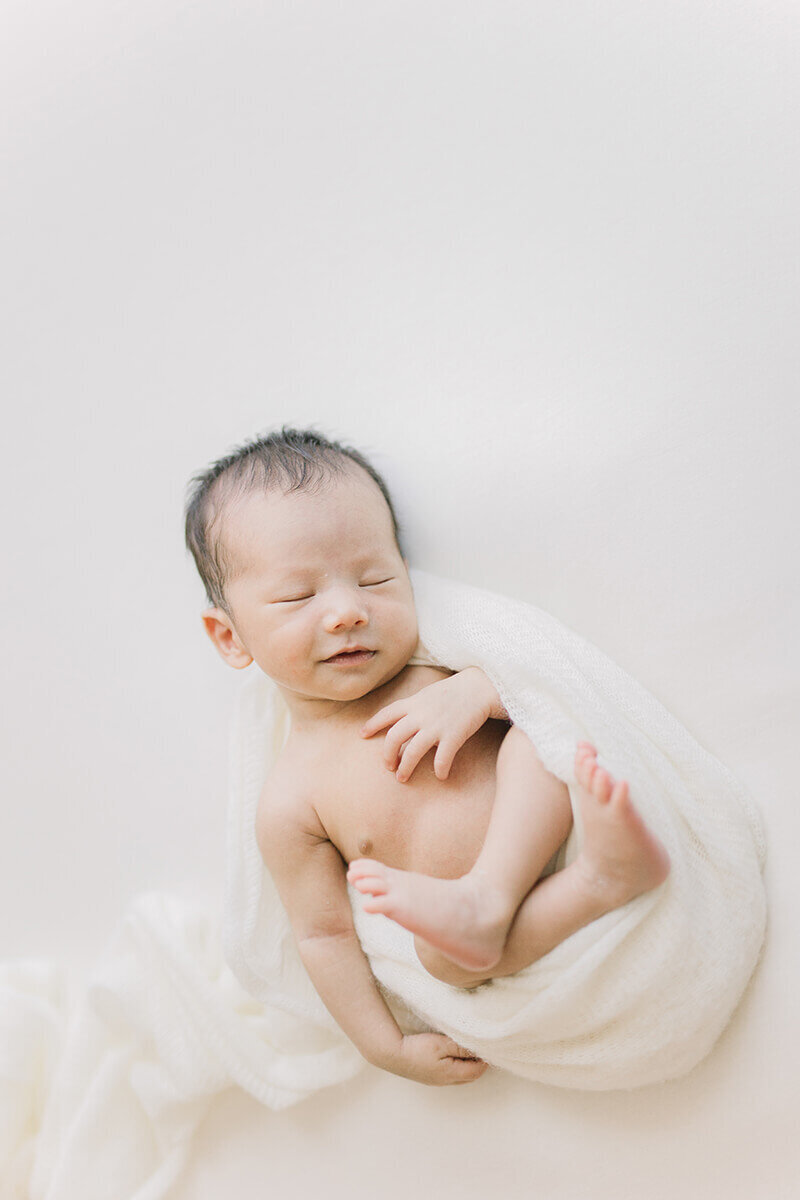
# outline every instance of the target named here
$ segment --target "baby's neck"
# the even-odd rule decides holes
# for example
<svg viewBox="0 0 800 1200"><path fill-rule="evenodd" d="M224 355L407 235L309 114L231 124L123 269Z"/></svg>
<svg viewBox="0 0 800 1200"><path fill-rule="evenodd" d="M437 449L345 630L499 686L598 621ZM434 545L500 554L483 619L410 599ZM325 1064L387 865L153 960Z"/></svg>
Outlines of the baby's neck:
<svg viewBox="0 0 800 1200"><path fill-rule="evenodd" d="M401 688L410 671L415 669L406 665L392 678L363 696L347 701L307 698L279 688L289 712L293 732L304 737L313 735L336 726L361 726L376 712L393 701L396 692Z"/></svg>

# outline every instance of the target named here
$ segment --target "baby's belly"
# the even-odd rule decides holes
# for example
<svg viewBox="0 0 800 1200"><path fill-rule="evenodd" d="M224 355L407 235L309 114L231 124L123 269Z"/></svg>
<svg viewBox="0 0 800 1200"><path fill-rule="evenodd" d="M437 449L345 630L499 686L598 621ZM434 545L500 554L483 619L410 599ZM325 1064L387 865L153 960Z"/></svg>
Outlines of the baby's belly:
<svg viewBox="0 0 800 1200"><path fill-rule="evenodd" d="M490 721L461 748L446 781L437 780L433 772L433 750L426 755L408 782L401 785L383 763L383 734L365 741L356 734L339 747L338 760L317 807L322 824L346 861L362 857L376 858L387 865L446 878L458 877L472 867L483 842L494 798L497 754L507 728L502 722Z"/></svg>

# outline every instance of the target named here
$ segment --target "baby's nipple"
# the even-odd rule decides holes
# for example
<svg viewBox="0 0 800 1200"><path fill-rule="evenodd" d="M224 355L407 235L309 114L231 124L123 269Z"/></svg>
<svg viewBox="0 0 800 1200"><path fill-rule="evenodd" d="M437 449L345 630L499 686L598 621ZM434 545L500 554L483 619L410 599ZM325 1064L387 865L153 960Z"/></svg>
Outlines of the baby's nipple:
<svg viewBox="0 0 800 1200"><path fill-rule="evenodd" d="M373 845L370 839L366 838L360 841L358 846L359 854L363 857L369 856L373 850Z"/></svg>

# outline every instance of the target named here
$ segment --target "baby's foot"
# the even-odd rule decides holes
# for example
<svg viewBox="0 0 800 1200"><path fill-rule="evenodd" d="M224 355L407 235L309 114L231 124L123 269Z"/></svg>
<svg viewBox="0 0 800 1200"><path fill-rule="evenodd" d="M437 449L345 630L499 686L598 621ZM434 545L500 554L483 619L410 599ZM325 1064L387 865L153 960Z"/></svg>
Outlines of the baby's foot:
<svg viewBox="0 0 800 1200"><path fill-rule="evenodd" d="M347 879L359 891L374 897L363 905L366 912L384 914L429 943L459 966L476 971L488 970L500 960L514 911L509 899L490 886L479 873L474 872L451 881L388 867L374 860L360 859L350 863Z"/></svg>
<svg viewBox="0 0 800 1200"><path fill-rule="evenodd" d="M631 802L627 781L617 781L597 764L595 747L582 741L576 754L575 767L584 837L583 847L574 865L581 865L583 882L602 899L604 910L609 911L656 887L667 878L670 868L670 857L663 845L649 830Z"/></svg>

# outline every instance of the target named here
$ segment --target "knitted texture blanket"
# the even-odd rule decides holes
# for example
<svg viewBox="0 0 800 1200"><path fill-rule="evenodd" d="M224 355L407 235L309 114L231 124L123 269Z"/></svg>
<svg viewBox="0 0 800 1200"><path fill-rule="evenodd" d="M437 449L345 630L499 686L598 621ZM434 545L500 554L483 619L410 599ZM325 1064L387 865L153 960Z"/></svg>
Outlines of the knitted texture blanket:
<svg viewBox="0 0 800 1200"><path fill-rule="evenodd" d="M757 813L742 787L648 693L589 644L534 607L413 572L422 641L435 660L454 669L476 664L493 680L511 717L531 738L546 766L571 786L575 743L591 739L611 772L630 781L633 800L672 855L672 872L664 885L586 927L519 974L467 991L431 979L417 960L411 935L382 916L364 914L359 893L351 891L356 928L387 1000L404 1028L442 1030L495 1065L531 1079L584 1089L628 1088L680 1075L702 1058L725 1026L753 970L764 934L763 837ZM285 734L285 718L270 682L254 668L247 672L232 727L225 966L216 923L175 897L148 894L135 898L86 988L77 991L48 963L0 964L0 1179L9 1196L37 1200L107 1200L110 1178L118 1200L158 1200L168 1192L190 1152L192 1135L213 1097L234 1083L276 1110L354 1075L364 1062L324 1008L299 959L287 918L257 850L253 824L261 785ZM581 832L575 827L565 857L575 854Z"/></svg>
<svg viewBox="0 0 800 1200"><path fill-rule="evenodd" d="M534 606L412 571L421 640L435 661L453 670L479 666L494 683L512 721L528 734L545 766L574 792L574 755L578 740L591 740L611 774L629 781L633 803L669 851L673 868L665 884L589 924L532 966L471 991L436 981L420 965L410 933L382 916L365 914L359 893L349 890L356 928L374 974L403 1028L443 1031L491 1064L536 1081L583 1089L631 1088L680 1076L705 1056L729 1020L755 967L765 931L764 840L760 818L749 796L721 763L708 754L658 701L600 651ZM344 1040L307 977L276 890L261 861L254 834L255 811L263 780L285 736L286 714L270 682L254 671L244 686L231 737L231 779L225 943L228 962L244 987L266 1004L300 1021L306 1032L295 1065L308 1081L309 1054L329 1054ZM565 857L569 862L581 844L578 812ZM353 1070L345 1053L341 1069Z"/></svg>

